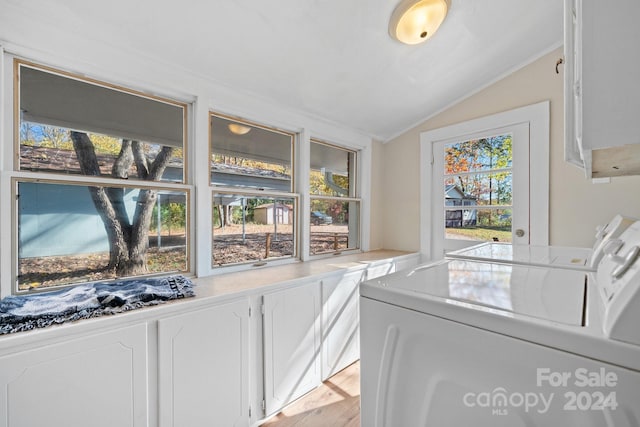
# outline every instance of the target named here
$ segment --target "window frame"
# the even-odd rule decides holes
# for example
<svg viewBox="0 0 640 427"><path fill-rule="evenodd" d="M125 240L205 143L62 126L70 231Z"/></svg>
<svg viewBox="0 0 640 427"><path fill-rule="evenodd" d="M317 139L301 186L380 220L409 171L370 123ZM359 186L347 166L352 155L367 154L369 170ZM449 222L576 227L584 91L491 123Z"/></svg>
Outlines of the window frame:
<svg viewBox="0 0 640 427"><path fill-rule="evenodd" d="M212 268L211 241L195 232L197 228L210 228L211 222L212 192L225 190L210 185L210 167L207 160L210 155L209 114L246 122L251 125L277 130L294 136L292 147L292 191L283 196L295 195L297 199L297 258L270 261L271 266L311 260L308 249L309 211L308 185L310 139L333 141L332 145L358 152L358 169L354 176L358 181L360 204L360 252L371 250L371 191L373 158L379 144L369 136L350 128L326 122L322 119L272 104L246 99L239 105L236 91L220 90L217 86L190 85L188 79L181 83L166 80L162 75L137 75L114 65L98 63L92 64L70 58L57 57L55 52L39 53L19 45L7 44L0 47L0 138L3 142L0 152L0 195L3 201L0 206L0 298L14 293L13 261L17 256L16 230L14 222L16 203L10 201L13 179L48 179L88 185L91 177L67 174L51 174L40 171L16 170L15 166L19 160L20 121L16 116L18 111L15 61L46 71L128 93L181 105L183 109L183 181L177 188L190 190L188 222L189 271L187 275L204 277L233 272L236 267ZM105 185L122 185L121 179L103 178ZM137 187L156 184L149 181L139 181ZM373 243L376 248L380 248L381 240L377 239ZM381 220L377 214L374 221ZM237 193L241 189L231 189ZM241 269L248 270L245 264Z"/></svg>
<svg viewBox="0 0 640 427"><path fill-rule="evenodd" d="M18 188L20 183L52 184L57 185L83 187L96 186L96 182L87 183L81 180L63 180L46 178L20 177L11 177L12 191L12 199L16 201L13 211L12 224L14 224L15 242L14 250L12 254L12 272L14 295L21 295L52 291L64 288L68 288L89 282L85 281L55 285L27 290L19 290L18 278L19 274L19 234L18 230L19 220ZM143 185L139 185L122 180L112 179L108 182L100 182L101 187L143 190L163 190L184 193L187 212L185 216L185 238L186 242L185 253L185 265L188 269L184 271L175 270L153 273L138 276L120 277L106 280L117 280L135 277L155 277L172 274L189 274L191 263L190 239L191 211L191 188L187 186L178 187L163 185L164 182L150 181Z"/></svg>
<svg viewBox="0 0 640 427"><path fill-rule="evenodd" d="M265 260L258 260L233 263L222 265L215 265L214 260L215 251L213 222L211 222L210 241L209 274L218 274L246 270L256 267L279 265L295 262L301 259L300 237L301 233L300 208L300 194L296 192L300 170L297 160L297 146L300 142L299 134L275 126L271 126L259 123L236 116L224 114L210 109L207 116L208 136L208 184L211 196L210 203L207 209L210 213L214 208L214 194L240 194L249 197L259 197L264 196L278 198L294 198L295 211L293 233L294 254L290 257L282 257ZM212 172L212 159L214 154L213 145L213 137L211 121L213 117L218 118L276 133L287 136L291 138L291 150L290 154L291 174L290 192L286 192L274 190L227 185L218 185L213 183L211 178Z"/></svg>
<svg viewBox="0 0 640 427"><path fill-rule="evenodd" d="M11 61L10 74L2 83L3 88L9 87L11 96L5 96L12 100L11 117L11 146L2 149L3 156L10 152L10 158L3 159L2 169L8 173L2 189L3 199L11 195L10 212L2 211L3 218L10 217L10 230L3 226L3 240L9 240L11 244L4 243L0 249L11 248L11 256L7 257L10 264L8 272L0 275L1 282L0 295L22 295L38 292L44 292L71 287L90 282L82 281L26 291L18 290L19 247L17 187L19 182L34 182L76 185L168 190L173 191L185 192L187 207L185 230L186 241L186 270L180 274L192 275L194 270L194 241L192 227L195 205L192 196L193 187L190 168L190 148L189 133L191 105L187 102L173 98L165 97L95 78L68 71L60 67L54 67L3 52L2 63ZM61 77L70 79L154 101L182 108L182 178L181 182L169 181L126 180L107 176L94 176L40 171L20 170L20 126L21 122L20 97L20 70L22 66L53 74ZM172 272L163 272L136 276L120 277L116 279L126 279L136 277L150 277L167 275ZM3 267L7 266L3 260ZM7 118L7 114L2 115Z"/></svg>
<svg viewBox="0 0 640 427"><path fill-rule="evenodd" d="M311 203L315 200L321 200L337 202L354 202L358 204L357 223L357 243L356 247L316 253L311 253L311 232L310 215L304 219L308 224L308 232L305 240L309 255L309 259L315 259L343 254L362 252L363 240L363 206L360 183L361 179L360 174L360 165L362 154L361 150L341 146L312 136L309 140L309 152L312 144L318 144L343 151L353 154L353 165L349 165L349 196L331 196L312 194L309 185L305 192L309 198L308 208L311 213ZM310 152L307 173L311 173L311 154Z"/></svg>

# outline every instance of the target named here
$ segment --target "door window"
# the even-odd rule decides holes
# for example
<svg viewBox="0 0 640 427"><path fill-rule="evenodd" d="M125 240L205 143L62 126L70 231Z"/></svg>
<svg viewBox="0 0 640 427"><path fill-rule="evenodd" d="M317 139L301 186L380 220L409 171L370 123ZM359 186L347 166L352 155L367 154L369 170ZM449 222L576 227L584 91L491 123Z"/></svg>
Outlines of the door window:
<svg viewBox="0 0 640 427"><path fill-rule="evenodd" d="M443 176L443 201L445 238L479 241L491 241L511 242L513 185L512 172L513 159L512 152L513 137L511 133L445 144L442 151L444 165Z"/></svg>

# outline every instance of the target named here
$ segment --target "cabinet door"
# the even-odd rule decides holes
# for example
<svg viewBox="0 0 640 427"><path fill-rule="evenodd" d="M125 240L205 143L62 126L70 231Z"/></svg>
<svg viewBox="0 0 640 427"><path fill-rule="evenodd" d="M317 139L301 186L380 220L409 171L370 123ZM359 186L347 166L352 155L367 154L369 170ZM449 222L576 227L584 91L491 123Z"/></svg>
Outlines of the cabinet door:
<svg viewBox="0 0 640 427"><path fill-rule="evenodd" d="M245 426L249 424L248 371L248 322L249 310L248 299L162 319L158 322L159 422L160 427Z"/></svg>
<svg viewBox="0 0 640 427"><path fill-rule="evenodd" d="M274 413L286 405L319 385L321 376L319 358L321 342L320 329L320 290L318 281L263 295L264 321L265 399L267 416Z"/></svg>
<svg viewBox="0 0 640 427"><path fill-rule="evenodd" d="M638 143L640 104L640 85L638 85L638 69L640 65L640 52L637 45L640 35L640 29L637 22L640 11L640 3L636 0L619 0L612 4L608 2L583 0L575 2L581 7L580 27L582 44L581 48L582 74L583 142L588 147L594 149Z"/></svg>
<svg viewBox="0 0 640 427"><path fill-rule="evenodd" d="M584 0L565 0L565 156L568 161L584 168L588 178L640 174L638 135L640 131L640 123L637 119L640 114L640 87L637 83L637 71L640 66L640 51L637 47L637 41L640 37L640 28L637 24L637 18L640 13L640 3L636 0L619 0L613 5L609 2Z"/></svg>
<svg viewBox="0 0 640 427"><path fill-rule="evenodd" d="M93 427L144 427L148 426L147 393L147 346L146 323L76 339L0 357L0 426L5 427L84 427L89 425Z"/></svg>
<svg viewBox="0 0 640 427"><path fill-rule="evenodd" d="M575 0L564 0L564 7L564 94L565 98L564 102L565 136L565 161L583 168L586 166L583 159L582 146L582 105L581 90L582 68L581 47L582 43L581 38L581 1Z"/></svg>
<svg viewBox="0 0 640 427"><path fill-rule="evenodd" d="M359 332L358 287L365 271L358 271L325 278L322 282L322 305L323 323L322 334L323 338L322 353L322 379L324 380L343 369L360 358L359 344Z"/></svg>

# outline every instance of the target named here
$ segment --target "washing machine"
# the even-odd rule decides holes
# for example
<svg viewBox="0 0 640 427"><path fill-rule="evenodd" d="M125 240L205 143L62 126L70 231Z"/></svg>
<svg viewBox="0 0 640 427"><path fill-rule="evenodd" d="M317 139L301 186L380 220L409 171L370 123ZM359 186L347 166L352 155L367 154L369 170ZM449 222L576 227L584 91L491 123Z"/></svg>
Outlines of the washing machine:
<svg viewBox="0 0 640 427"><path fill-rule="evenodd" d="M640 425L640 263L640 223L634 223L616 239L611 239L596 272L465 259L447 259L365 282L360 285L361 341L361 422L363 427L536 426L636 427Z"/></svg>
<svg viewBox="0 0 640 427"><path fill-rule="evenodd" d="M485 242L459 250L448 252L445 257L450 258L505 262L509 263L566 268L591 271L595 271L599 262L604 255L603 250L609 240L617 238L631 225L638 219L617 214L608 223L597 228L593 248L551 246L521 245L514 245L510 243L492 242Z"/></svg>

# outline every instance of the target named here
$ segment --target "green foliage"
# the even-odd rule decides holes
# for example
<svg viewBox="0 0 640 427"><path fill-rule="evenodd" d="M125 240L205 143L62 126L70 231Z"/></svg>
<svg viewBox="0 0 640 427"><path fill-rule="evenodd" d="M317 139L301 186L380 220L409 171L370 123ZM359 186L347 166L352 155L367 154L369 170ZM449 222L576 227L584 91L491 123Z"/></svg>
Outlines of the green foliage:
<svg viewBox="0 0 640 427"><path fill-rule="evenodd" d="M171 202L167 204L161 204L160 213L161 229L164 230L170 230L168 229L177 230L184 229L186 225L186 208L185 204ZM156 231L158 230L158 203L154 207L151 219L150 229Z"/></svg>
<svg viewBox="0 0 640 427"><path fill-rule="evenodd" d="M110 154L116 156L120 153L122 144L122 140L118 138L113 137L99 134L94 134L90 133L88 135L90 138L97 154Z"/></svg>
<svg viewBox="0 0 640 427"><path fill-rule="evenodd" d="M493 172L493 170L510 169L512 164L512 136L508 134L488 138L484 138L451 144L445 147L445 173L450 175L445 184L455 184L465 195L475 198L477 203L482 205L511 204L512 190L511 173L507 171Z"/></svg>
<svg viewBox="0 0 640 427"><path fill-rule="evenodd" d="M340 175L334 174L333 176L333 180L335 184L336 184L340 187L346 190L348 190L349 186L349 180L348 176L344 175Z"/></svg>
<svg viewBox="0 0 640 427"><path fill-rule="evenodd" d="M242 221L242 214L243 210L241 206L233 206L231 210L231 219L233 223L241 223Z"/></svg>
<svg viewBox="0 0 640 427"><path fill-rule="evenodd" d="M332 188L327 184L325 176L318 170L311 170L310 175L310 194L329 196L334 196L345 195L348 193L349 185L349 177L345 175L332 174L333 183L345 190L345 194L340 194L333 188Z"/></svg>
<svg viewBox="0 0 640 427"><path fill-rule="evenodd" d="M171 153L171 158L176 159L183 159L183 154L184 150L181 148L174 147Z"/></svg>
<svg viewBox="0 0 640 427"><path fill-rule="evenodd" d="M325 195L329 190L325 185L323 176L320 171L315 170L311 170L310 175L310 183L309 181L310 189L310 194Z"/></svg>

